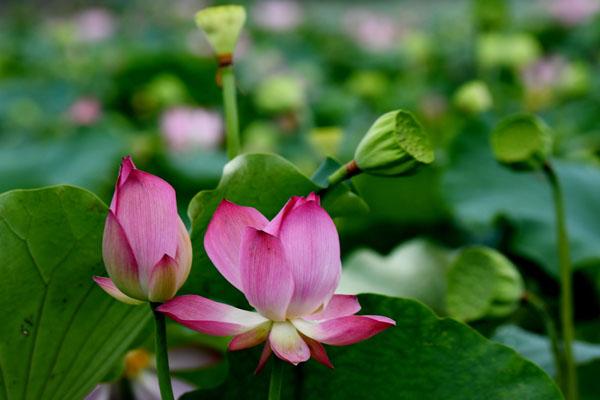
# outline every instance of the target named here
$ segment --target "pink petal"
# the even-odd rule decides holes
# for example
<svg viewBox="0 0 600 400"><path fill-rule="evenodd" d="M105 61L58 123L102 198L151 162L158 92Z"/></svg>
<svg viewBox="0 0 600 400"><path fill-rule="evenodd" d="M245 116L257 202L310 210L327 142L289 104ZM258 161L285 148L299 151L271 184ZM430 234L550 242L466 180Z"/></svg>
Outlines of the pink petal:
<svg viewBox="0 0 600 400"><path fill-rule="evenodd" d="M320 197L314 193L311 193L305 198L299 196L295 196L291 197L288 201L275 217L268 224L264 229L267 232L273 235L278 236L282 221L284 220L291 211L306 203L310 201L314 202L318 205L320 205Z"/></svg>
<svg viewBox="0 0 600 400"><path fill-rule="evenodd" d="M303 339L307 344L310 350L311 356L313 358L318 362L330 368L334 368L324 348L320 343L305 336Z"/></svg>
<svg viewBox="0 0 600 400"><path fill-rule="evenodd" d="M133 305L138 305L143 303L142 301L134 299L128 296L123 293L115 286L113 282L110 278L94 276L93 279L104 291L116 299L122 302Z"/></svg>
<svg viewBox="0 0 600 400"><path fill-rule="evenodd" d="M361 307L356 296L352 295L334 295L326 306L321 310L309 316L303 317L304 320L317 321L326 320L339 317L353 315L360 311Z"/></svg>
<svg viewBox="0 0 600 400"><path fill-rule="evenodd" d="M259 229L263 228L268 222L266 218L254 208L239 206L224 199L217 208L207 229L204 239L204 246L210 259L221 274L235 287L242 291L241 279L239 270L240 254L240 249L244 230L248 226Z"/></svg>
<svg viewBox="0 0 600 400"><path fill-rule="evenodd" d="M189 328L209 335L224 336L237 335L248 331L268 321L258 313L243 310L196 295L179 296L161 305L157 309L179 323Z"/></svg>
<svg viewBox="0 0 600 400"><path fill-rule="evenodd" d="M113 212L109 210L104 229L103 240L103 259L108 273L117 287L127 295L141 300L145 300L146 296L140 284L138 274L138 265L136 259L123 229Z"/></svg>
<svg viewBox="0 0 600 400"><path fill-rule="evenodd" d="M352 315L328 320L321 322L312 322L299 319L293 321L294 326L305 335L319 342L326 344L340 346L352 344L367 339L388 328L395 325L395 321L383 316Z"/></svg>
<svg viewBox="0 0 600 400"><path fill-rule="evenodd" d="M274 353L281 359L296 365L301 362L307 361L310 357L310 350L308 346L304 341L294 326L289 322L274 322L269 337L269 342Z"/></svg>
<svg viewBox="0 0 600 400"><path fill-rule="evenodd" d="M272 353L271 347L268 338L264 346L257 366L254 372L256 374L260 373L264 367L269 358Z"/></svg>
<svg viewBox="0 0 600 400"><path fill-rule="evenodd" d="M111 203L110 208L111 211L116 212L117 204L119 193L120 188L127 179L130 172L136 168L130 156L125 156L127 157L123 157L120 167L118 176L117 181L115 185L115 189Z"/></svg>
<svg viewBox="0 0 600 400"><path fill-rule="evenodd" d="M253 329L244 333L234 336L228 346L228 350L232 351L245 349L248 348L253 347L263 342L268 338L272 323L270 321L264 323Z"/></svg>
<svg viewBox="0 0 600 400"><path fill-rule="evenodd" d="M178 235L179 241L175 258L178 266L177 273L177 287L180 288L186 281L191 269L192 261L192 247L189 234L181 218L178 218L179 236Z"/></svg>
<svg viewBox="0 0 600 400"><path fill-rule="evenodd" d="M294 290L292 278L281 242L278 238L267 233L247 226L242 241L240 265L241 280L244 293L250 304L259 312L270 320L281 321L286 320L286 311Z"/></svg>
<svg viewBox="0 0 600 400"><path fill-rule="evenodd" d="M129 174L124 184L120 187L116 215L128 239L138 264L140 281L143 287L147 284L152 268L165 254L175 258L179 240L179 226L175 194L174 189L166 182L160 178L134 168Z"/></svg>
<svg viewBox="0 0 600 400"><path fill-rule="evenodd" d="M339 240L336 228L332 220L325 210L314 201L307 201L306 203L294 209L283 219L279 235L285 251L292 272L294 283L294 294L288 308L288 317L304 316L315 312L319 307L328 302L337 287L341 273L341 266Z"/></svg>
<svg viewBox="0 0 600 400"><path fill-rule="evenodd" d="M174 297L179 287L177 286L178 270L178 266L176 260L166 254L161 259L154 267L150 275L148 286L148 299L152 302L163 302Z"/></svg>

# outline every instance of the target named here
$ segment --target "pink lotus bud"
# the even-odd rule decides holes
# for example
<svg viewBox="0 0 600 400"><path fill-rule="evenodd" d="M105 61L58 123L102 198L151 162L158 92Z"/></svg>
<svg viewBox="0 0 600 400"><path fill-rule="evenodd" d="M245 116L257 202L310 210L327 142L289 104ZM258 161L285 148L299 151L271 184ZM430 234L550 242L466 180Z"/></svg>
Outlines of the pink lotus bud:
<svg viewBox="0 0 600 400"><path fill-rule="evenodd" d="M331 363L322 344L340 346L352 344L366 339L394 325L394 321L386 317L373 315L355 315L361 308L356 296L334 294L341 275L340 246L336 228L331 218L321 206L318 195L310 194L307 198L293 197L270 222L257 209L237 205L224 200L217 209L207 229L204 244L207 254L217 269L229 282L243 293L255 312L240 309L199 296L191 295L178 297L157 308L176 321L190 328L210 335L233 336L228 349L239 350L267 342L257 368L261 369L271 353L284 360L295 365L312 357L331 368Z"/></svg>
<svg viewBox="0 0 600 400"><path fill-rule="evenodd" d="M122 162L112 201L105 225L103 244L103 258L110 278L95 277L94 280L109 294L121 301L132 304L138 304L143 301L162 302L171 299L186 280L191 267L192 255L190 238L183 222L178 215L174 189L161 178L137 169L129 156L125 157Z"/></svg>

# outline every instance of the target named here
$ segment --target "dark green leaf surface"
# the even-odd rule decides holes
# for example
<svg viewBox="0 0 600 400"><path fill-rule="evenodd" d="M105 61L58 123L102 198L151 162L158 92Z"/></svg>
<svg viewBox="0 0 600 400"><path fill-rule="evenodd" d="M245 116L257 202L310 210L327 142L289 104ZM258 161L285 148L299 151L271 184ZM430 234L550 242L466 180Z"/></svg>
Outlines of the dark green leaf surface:
<svg viewBox="0 0 600 400"><path fill-rule="evenodd" d="M375 399L432 400L507 399L550 400L562 398L554 383L542 370L510 349L486 339L467 326L451 319L439 319L427 308L416 301L372 295L364 295L359 298L365 314L386 315L396 320L397 326L359 344L341 347L326 347L336 369L330 370L312 361L305 365L294 368L288 367L287 377L289 386L293 381L294 387L287 387L286 398L317 399ZM228 382L213 391L201 391L187 395L184 399L264 399L267 392L270 365L259 376L253 376L252 372L257 362L259 349L231 354L230 361L232 371Z"/></svg>
<svg viewBox="0 0 600 400"><path fill-rule="evenodd" d="M477 126L467 130L460 136L451 151L452 160L443 178L443 187L446 198L453 207L459 221L476 230L486 226L497 217L502 216L508 217L517 230L510 244L515 251L540 263L549 273L556 275L558 271L554 231L555 229L553 208L549 185L541 174L514 172L496 163L491 151L486 126ZM567 218L572 255L576 268L599 258L600 225L596 221L596 205L600 203L600 169L590 165L584 165L565 162L556 162L555 166L565 193Z"/></svg>
<svg viewBox="0 0 600 400"><path fill-rule="evenodd" d="M101 256L101 245L106 206L94 195L82 189L64 186L33 190L17 190L0 195L0 269L3 277L0 284L0 399L31 399L58 400L81 399L106 375L151 316L146 307L133 307L118 302L101 290L92 280L92 275L106 275Z"/></svg>
<svg viewBox="0 0 600 400"><path fill-rule="evenodd" d="M208 223L221 200L226 199L240 205L255 207L268 218L273 218L290 197L294 195L306 195L321 188L304 175L292 164L279 156L270 154L246 154L236 158L225 166L222 179L216 189L199 193L191 201L188 212L192 223L191 239L194 252L194 262L190 276L182 292L200 294L241 307L248 307L244 297L219 274L208 258L204 250L203 239ZM323 197L322 204L333 217L342 215L347 210L355 210L361 207L362 201L359 197L346 188L339 191L335 190Z"/></svg>

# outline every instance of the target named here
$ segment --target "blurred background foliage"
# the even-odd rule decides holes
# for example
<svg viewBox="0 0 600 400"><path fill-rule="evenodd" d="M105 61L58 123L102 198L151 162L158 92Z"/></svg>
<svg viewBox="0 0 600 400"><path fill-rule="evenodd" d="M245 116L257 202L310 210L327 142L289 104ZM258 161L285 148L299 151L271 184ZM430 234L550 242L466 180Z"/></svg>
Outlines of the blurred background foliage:
<svg viewBox="0 0 600 400"><path fill-rule="evenodd" d="M528 290L536 292L555 310L558 292L553 216L550 192L541 175L513 173L496 164L489 145L489 134L499 120L509 114L524 111L538 114L552 130L557 169L565 187L575 275L577 338L590 343L600 343L600 18L598 0L496 0L314 1L246 1L249 19L235 54L243 147L245 152L275 152L290 160L309 177L327 156L345 162L351 158L357 143L377 116L396 108L411 109L435 139L437 163L408 178L356 177L354 184L371 209L368 215L337 219L348 272L342 283L349 288L419 298L443 315L446 284L437 274L444 274L457 250L468 245L486 245L502 251L517 267ZM193 13L206 5L224 3L195 0L109 1L2 1L0 12L0 191L68 182L91 190L108 202L121 155L131 154L139 167L163 177L175 186L183 217L192 195L217 185L225 162L221 93L216 81L216 63L207 42L192 20ZM543 341L543 323L526 308L518 310L509 320L474 322L474 326L489 335L499 323L511 322L498 335L511 345ZM597 362L585 365L584 379L600 369ZM599 391L588 390L592 399Z"/></svg>

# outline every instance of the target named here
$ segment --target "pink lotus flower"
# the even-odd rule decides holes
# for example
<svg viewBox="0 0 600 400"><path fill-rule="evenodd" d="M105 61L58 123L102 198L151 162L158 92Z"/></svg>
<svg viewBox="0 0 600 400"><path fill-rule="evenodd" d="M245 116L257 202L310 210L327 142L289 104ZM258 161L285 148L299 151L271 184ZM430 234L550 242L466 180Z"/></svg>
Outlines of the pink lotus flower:
<svg viewBox="0 0 600 400"><path fill-rule="evenodd" d="M110 278L94 277L95 281L110 295L121 301L132 304L139 304L144 301L161 302L172 298L185 281L191 268L192 256L191 244L188 233L177 212L175 191L168 183L158 177L137 169L129 156L125 157L122 162L114 194L106 221L103 240L103 258Z"/></svg>
<svg viewBox="0 0 600 400"><path fill-rule="evenodd" d="M364 340L395 324L393 320L381 316L355 315L361 308L355 296L334 294L341 276L340 246L336 227L327 213L320 205L319 197L312 193L307 198L293 197L271 222L253 208L240 206L224 200L217 209L208 227L204 242L208 256L222 275L234 286L245 294L248 301L258 312L243 310L196 295L179 296L157 308L176 321L190 328L210 335L233 336L228 349L241 350L266 342L257 370L261 369L272 352L278 357L295 365L312 357L323 364L332 367L322 343L330 345L347 345Z"/></svg>

